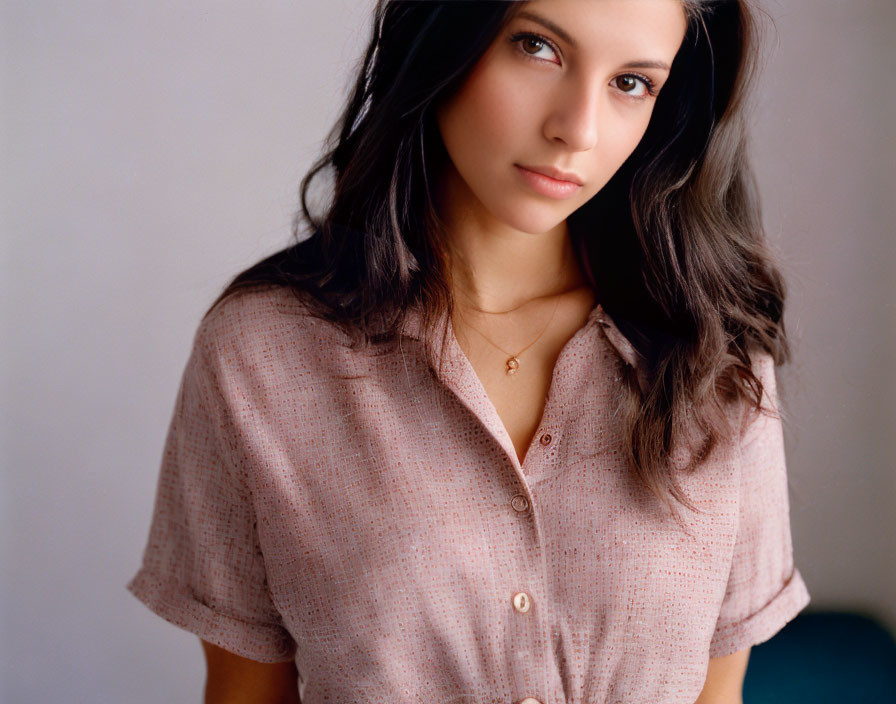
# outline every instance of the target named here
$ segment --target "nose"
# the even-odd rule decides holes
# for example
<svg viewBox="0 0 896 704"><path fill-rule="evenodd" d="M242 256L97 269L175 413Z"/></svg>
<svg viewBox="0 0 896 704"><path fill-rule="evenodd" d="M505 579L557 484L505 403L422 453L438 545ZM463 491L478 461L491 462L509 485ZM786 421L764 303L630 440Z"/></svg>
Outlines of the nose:
<svg viewBox="0 0 896 704"><path fill-rule="evenodd" d="M544 134L551 141L558 140L566 144L569 149L575 151L586 151L595 147L597 143L602 102L602 92L595 81L574 81L565 86L552 97L550 111L544 123Z"/></svg>

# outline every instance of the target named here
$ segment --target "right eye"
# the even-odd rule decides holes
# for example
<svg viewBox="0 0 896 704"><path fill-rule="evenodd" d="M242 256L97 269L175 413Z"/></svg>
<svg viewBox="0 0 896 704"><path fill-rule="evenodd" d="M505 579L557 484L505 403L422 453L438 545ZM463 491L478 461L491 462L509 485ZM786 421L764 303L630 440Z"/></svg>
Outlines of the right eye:
<svg viewBox="0 0 896 704"><path fill-rule="evenodd" d="M557 51L552 42L543 36L534 33L526 32L521 32L513 35L510 39L511 43L518 44L520 52L524 54L527 58L531 58L537 60L548 60L537 56L538 53L546 49L552 52L556 55ZM534 52L528 51L534 48ZM550 62L557 63L555 60Z"/></svg>

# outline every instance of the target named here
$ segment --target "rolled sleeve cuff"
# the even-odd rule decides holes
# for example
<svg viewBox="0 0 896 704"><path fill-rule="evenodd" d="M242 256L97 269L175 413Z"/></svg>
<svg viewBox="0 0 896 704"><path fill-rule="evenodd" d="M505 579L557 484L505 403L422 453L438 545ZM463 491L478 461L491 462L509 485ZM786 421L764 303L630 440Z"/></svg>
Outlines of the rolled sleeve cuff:
<svg viewBox="0 0 896 704"><path fill-rule="evenodd" d="M725 656L745 649L768 640L778 632L810 602L810 595L798 570L794 569L790 579L774 597L759 611L742 621L722 626L716 629L710 644L709 654L711 658Z"/></svg>
<svg viewBox="0 0 896 704"><path fill-rule="evenodd" d="M267 663L291 661L295 653L295 643L286 631L280 625L250 623L214 610L194 597L185 586L172 584L142 567L125 588L153 612L167 621L196 635L202 639L243 657Z"/></svg>

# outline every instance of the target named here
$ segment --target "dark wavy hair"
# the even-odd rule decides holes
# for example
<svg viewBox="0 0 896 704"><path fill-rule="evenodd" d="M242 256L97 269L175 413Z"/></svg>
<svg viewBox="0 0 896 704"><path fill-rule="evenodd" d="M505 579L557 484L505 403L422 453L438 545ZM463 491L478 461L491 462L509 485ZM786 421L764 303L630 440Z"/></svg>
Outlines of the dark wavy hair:
<svg viewBox="0 0 896 704"><path fill-rule="evenodd" d="M783 323L784 284L764 235L754 178L748 161L746 110L758 54L758 12L745 0L684 0L688 28L641 143L602 190L567 219L574 248L583 257L599 302L644 360L642 380L634 367L625 366L621 416L630 466L648 489L671 507L670 497L694 510L678 484L671 454L681 443L690 449L688 469L694 470L718 442L739 430L732 408L760 407L763 389L751 357L757 351L769 352L778 366L790 356ZM434 204L434 185L447 156L434 119L435 107L457 89L521 2L380 0L374 12L373 30L352 91L322 155L301 181L301 209L294 222L295 243L237 274L208 310L239 291L269 286L287 287L303 300L313 314L339 326L355 344L370 345L397 340L408 307L419 306L426 336L445 311L453 311L443 233ZM331 196L319 216L308 206L311 181L326 168L333 178ZM698 443L684 440L685 428L697 430Z"/></svg>

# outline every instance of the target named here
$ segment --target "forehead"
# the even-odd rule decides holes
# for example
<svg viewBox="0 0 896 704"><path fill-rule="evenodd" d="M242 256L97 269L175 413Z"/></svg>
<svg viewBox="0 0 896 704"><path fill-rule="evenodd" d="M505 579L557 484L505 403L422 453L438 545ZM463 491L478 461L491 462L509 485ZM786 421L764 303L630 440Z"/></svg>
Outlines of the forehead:
<svg viewBox="0 0 896 704"><path fill-rule="evenodd" d="M669 61L678 50L687 28L687 12L682 0L530 0L526 2L515 3L507 18L508 22L530 24L549 31L564 43L564 48L582 55L603 55L616 52L639 52L643 54L660 54Z"/></svg>

